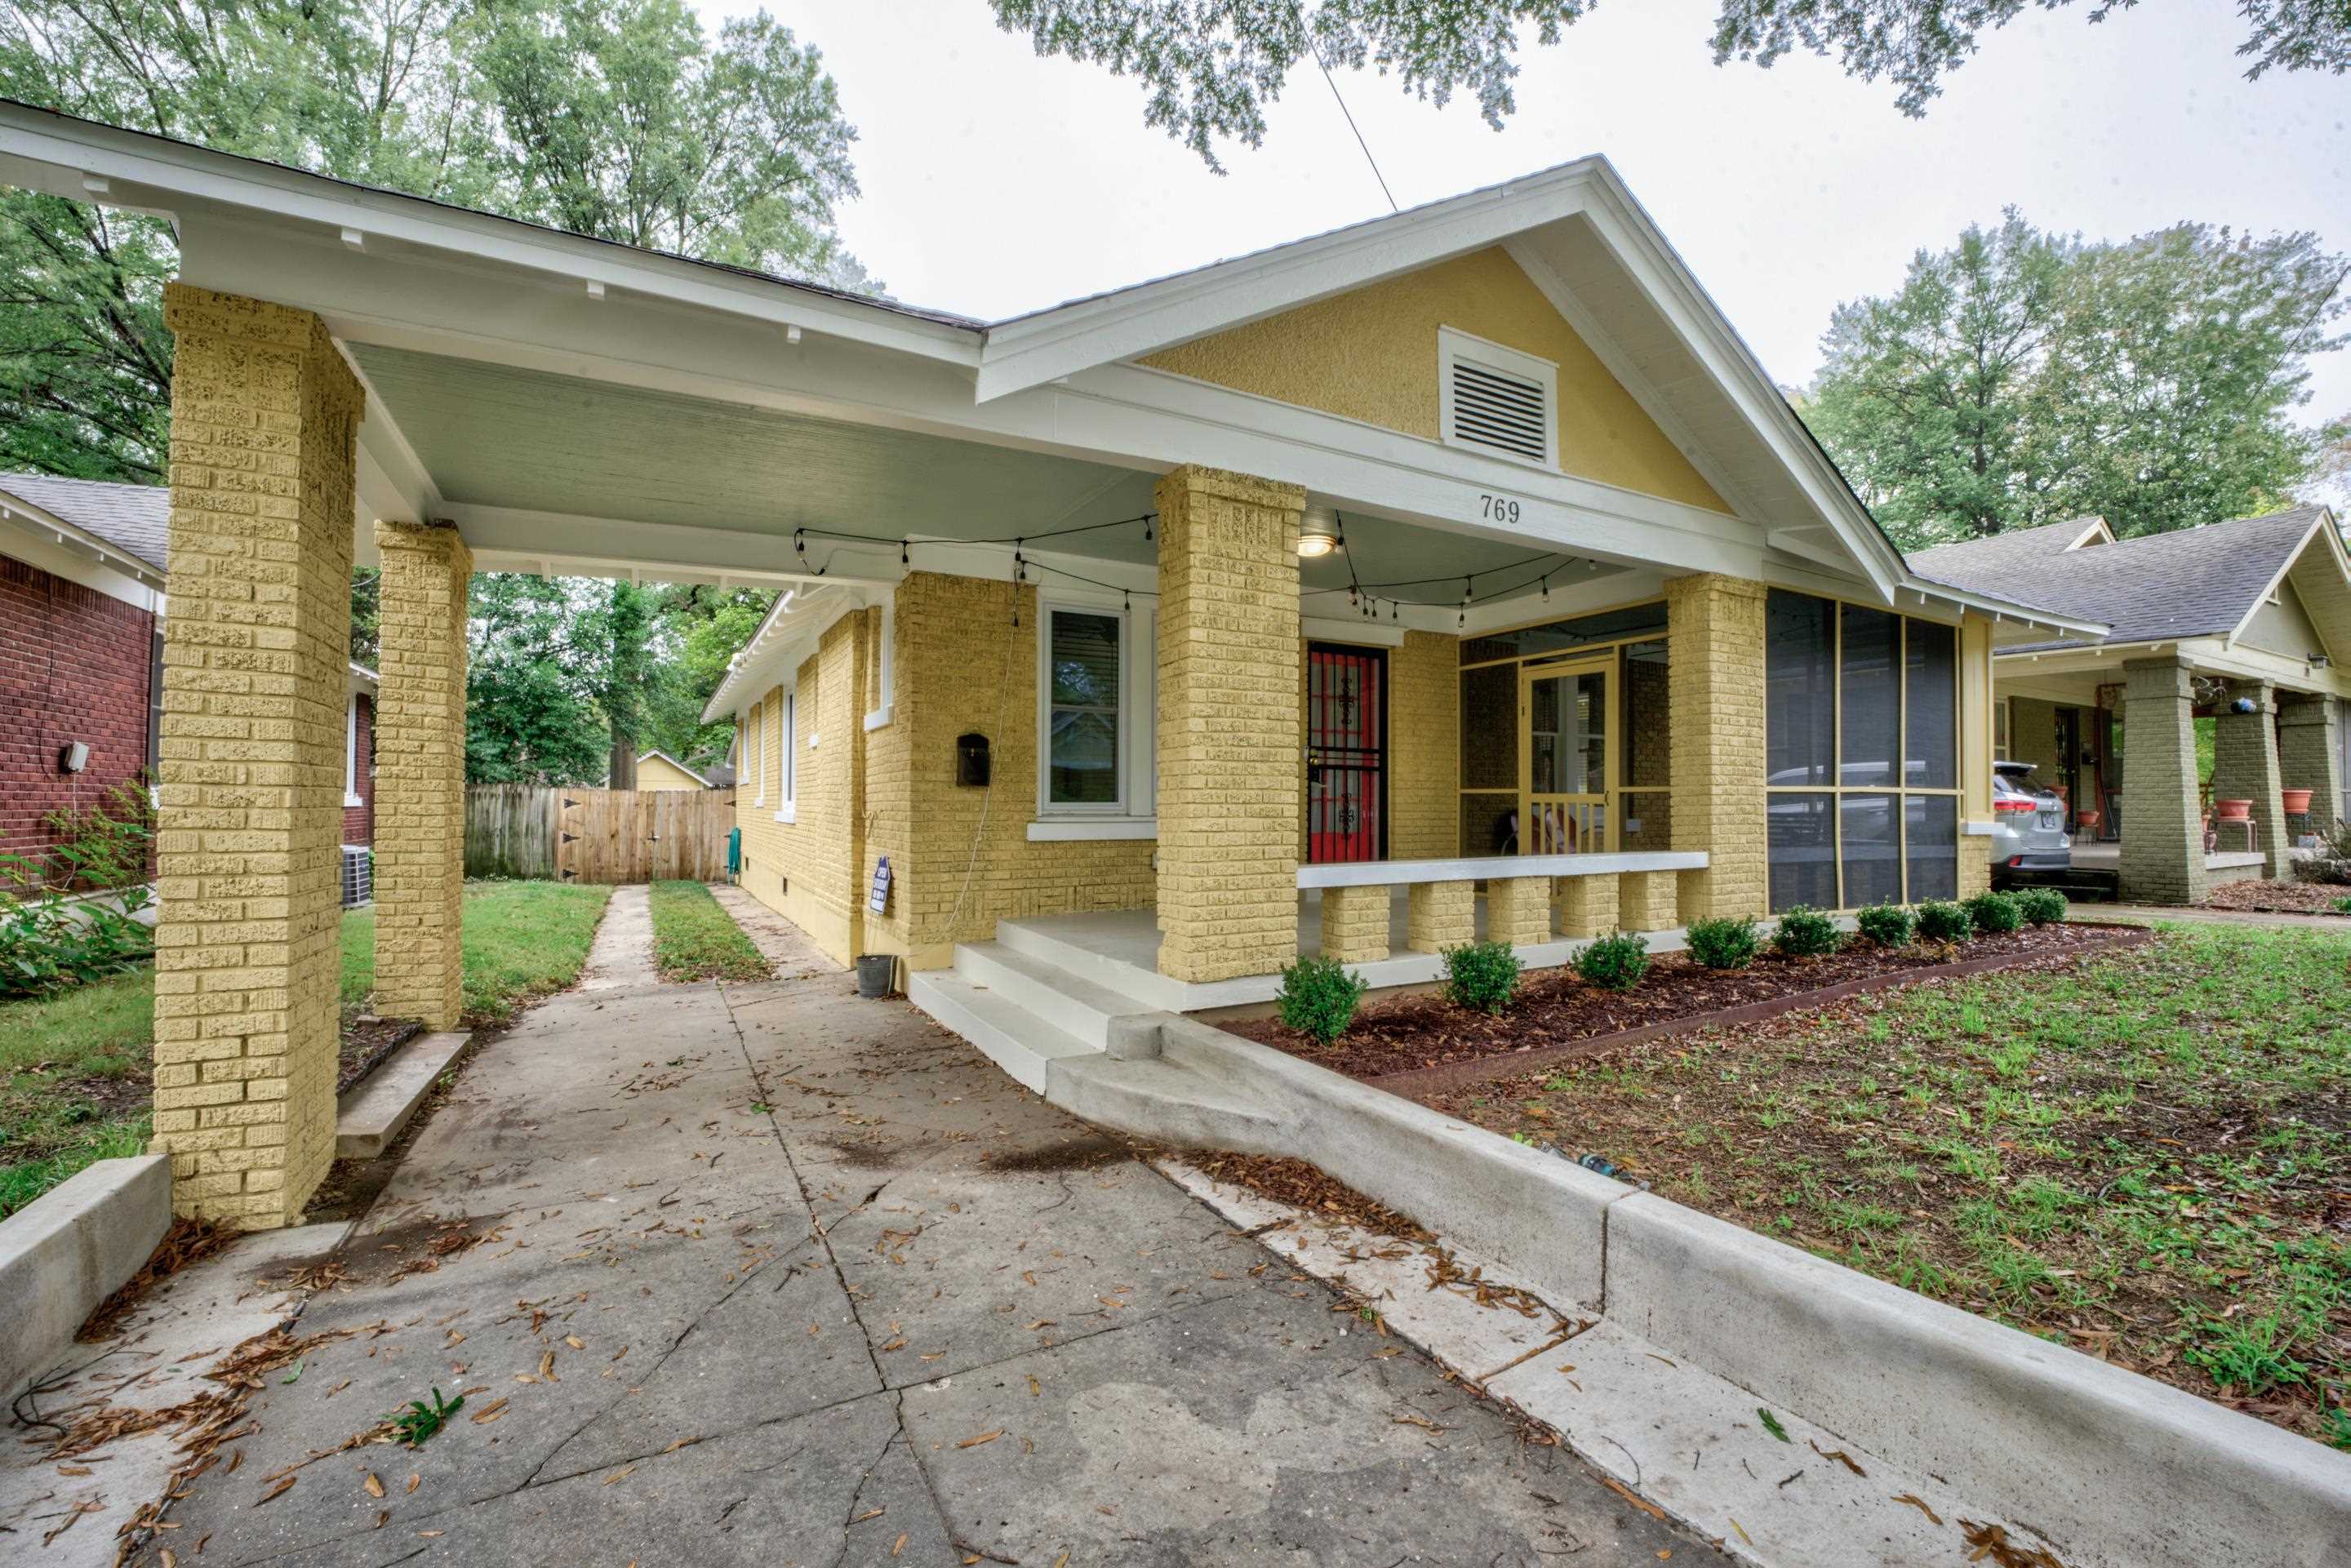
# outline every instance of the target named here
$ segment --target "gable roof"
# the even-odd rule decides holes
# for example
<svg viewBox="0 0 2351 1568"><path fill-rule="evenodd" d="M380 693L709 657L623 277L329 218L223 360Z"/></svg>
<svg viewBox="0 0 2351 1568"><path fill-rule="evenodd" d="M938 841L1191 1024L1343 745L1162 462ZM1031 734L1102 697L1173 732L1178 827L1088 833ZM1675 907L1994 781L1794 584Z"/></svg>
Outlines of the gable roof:
<svg viewBox="0 0 2351 1568"><path fill-rule="evenodd" d="M0 505L10 496L131 555L160 576L167 568L170 496L163 486L67 478L42 474L0 472Z"/></svg>
<svg viewBox="0 0 2351 1568"><path fill-rule="evenodd" d="M635 759L640 765L650 758L658 758L706 788L712 787L712 779L700 771L689 767L666 752L658 748L652 748L639 753Z"/></svg>
<svg viewBox="0 0 2351 1568"><path fill-rule="evenodd" d="M2322 506L2303 507L2081 548L2070 548L2084 533L2073 525L2050 525L1928 549L1908 559L1919 577L1975 591L2020 599L2061 614L2104 620L2110 624L2108 644L2156 643L2200 636L2238 634L2314 541L2350 572L2330 511Z"/></svg>

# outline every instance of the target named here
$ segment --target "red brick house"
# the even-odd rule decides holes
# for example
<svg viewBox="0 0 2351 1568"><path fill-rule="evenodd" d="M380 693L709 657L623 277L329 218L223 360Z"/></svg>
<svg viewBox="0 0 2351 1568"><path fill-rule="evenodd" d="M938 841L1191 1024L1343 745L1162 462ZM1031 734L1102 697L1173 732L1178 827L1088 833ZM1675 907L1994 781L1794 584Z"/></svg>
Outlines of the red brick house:
<svg viewBox="0 0 2351 1568"><path fill-rule="evenodd" d="M0 852L37 854L56 842L49 814L99 804L117 785L154 776L168 530L168 491L161 487L0 472ZM350 846L371 843L373 672L352 664L347 696L344 841Z"/></svg>

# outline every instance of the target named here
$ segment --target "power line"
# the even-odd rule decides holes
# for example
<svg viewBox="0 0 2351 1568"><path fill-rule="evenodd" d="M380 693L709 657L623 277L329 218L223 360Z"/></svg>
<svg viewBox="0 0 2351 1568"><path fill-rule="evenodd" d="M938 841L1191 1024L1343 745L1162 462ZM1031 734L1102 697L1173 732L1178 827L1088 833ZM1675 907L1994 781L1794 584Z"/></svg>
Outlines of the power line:
<svg viewBox="0 0 2351 1568"><path fill-rule="evenodd" d="M1364 136L1353 117L1321 53L1318 43L1313 37L1310 29L1307 34L1307 41L1343 114L1393 212L1401 211Z"/></svg>

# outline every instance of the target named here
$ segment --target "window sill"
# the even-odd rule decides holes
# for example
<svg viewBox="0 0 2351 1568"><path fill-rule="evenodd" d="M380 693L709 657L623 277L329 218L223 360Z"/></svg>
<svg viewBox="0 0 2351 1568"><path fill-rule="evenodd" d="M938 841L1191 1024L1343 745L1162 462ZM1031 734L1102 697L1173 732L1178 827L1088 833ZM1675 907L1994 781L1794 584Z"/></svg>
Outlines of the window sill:
<svg viewBox="0 0 2351 1568"><path fill-rule="evenodd" d="M778 809L774 815L774 821L778 823L791 824L796 822L796 804Z"/></svg>
<svg viewBox="0 0 2351 1568"><path fill-rule="evenodd" d="M868 733L888 727L893 718L894 705L885 704L883 707L865 715L862 722L864 730Z"/></svg>
<svg viewBox="0 0 2351 1568"><path fill-rule="evenodd" d="M1960 831L1962 837L1992 837L1997 831L1997 826L1994 822L1969 821L1961 823Z"/></svg>
<svg viewBox="0 0 2351 1568"><path fill-rule="evenodd" d="M347 792L343 801L344 809L355 809L363 807L366 803L363 799L357 795Z"/></svg>
<svg viewBox="0 0 2351 1568"><path fill-rule="evenodd" d="M1098 818L1057 818L1035 820L1028 823L1027 837L1029 841L1110 841L1155 840L1158 832L1155 818L1102 817Z"/></svg>

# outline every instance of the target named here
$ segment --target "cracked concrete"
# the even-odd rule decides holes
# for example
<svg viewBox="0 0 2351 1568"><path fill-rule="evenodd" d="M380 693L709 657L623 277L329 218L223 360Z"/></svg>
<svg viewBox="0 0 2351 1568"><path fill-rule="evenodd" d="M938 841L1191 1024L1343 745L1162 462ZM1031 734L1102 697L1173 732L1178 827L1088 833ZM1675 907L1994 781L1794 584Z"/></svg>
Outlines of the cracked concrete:
<svg viewBox="0 0 2351 1568"><path fill-rule="evenodd" d="M976 1552L1025 1563L1514 1563L1645 1564L1715 1560L1710 1547L1635 1510L1562 1451L1522 1445L1516 1422L1410 1349L1367 1333L1317 1283L1089 1127L1046 1105L902 1002L858 1002L848 977L828 967L773 983L580 991L544 1004L478 1054L335 1260L347 1278L310 1299L297 1333L386 1326L313 1349L298 1376L257 1390L241 1460L193 1480L157 1542L188 1562L381 1568L396 1563L960 1563ZM315 1458L275 1498L269 1479L437 1388L466 1405L421 1449L374 1444Z"/></svg>

